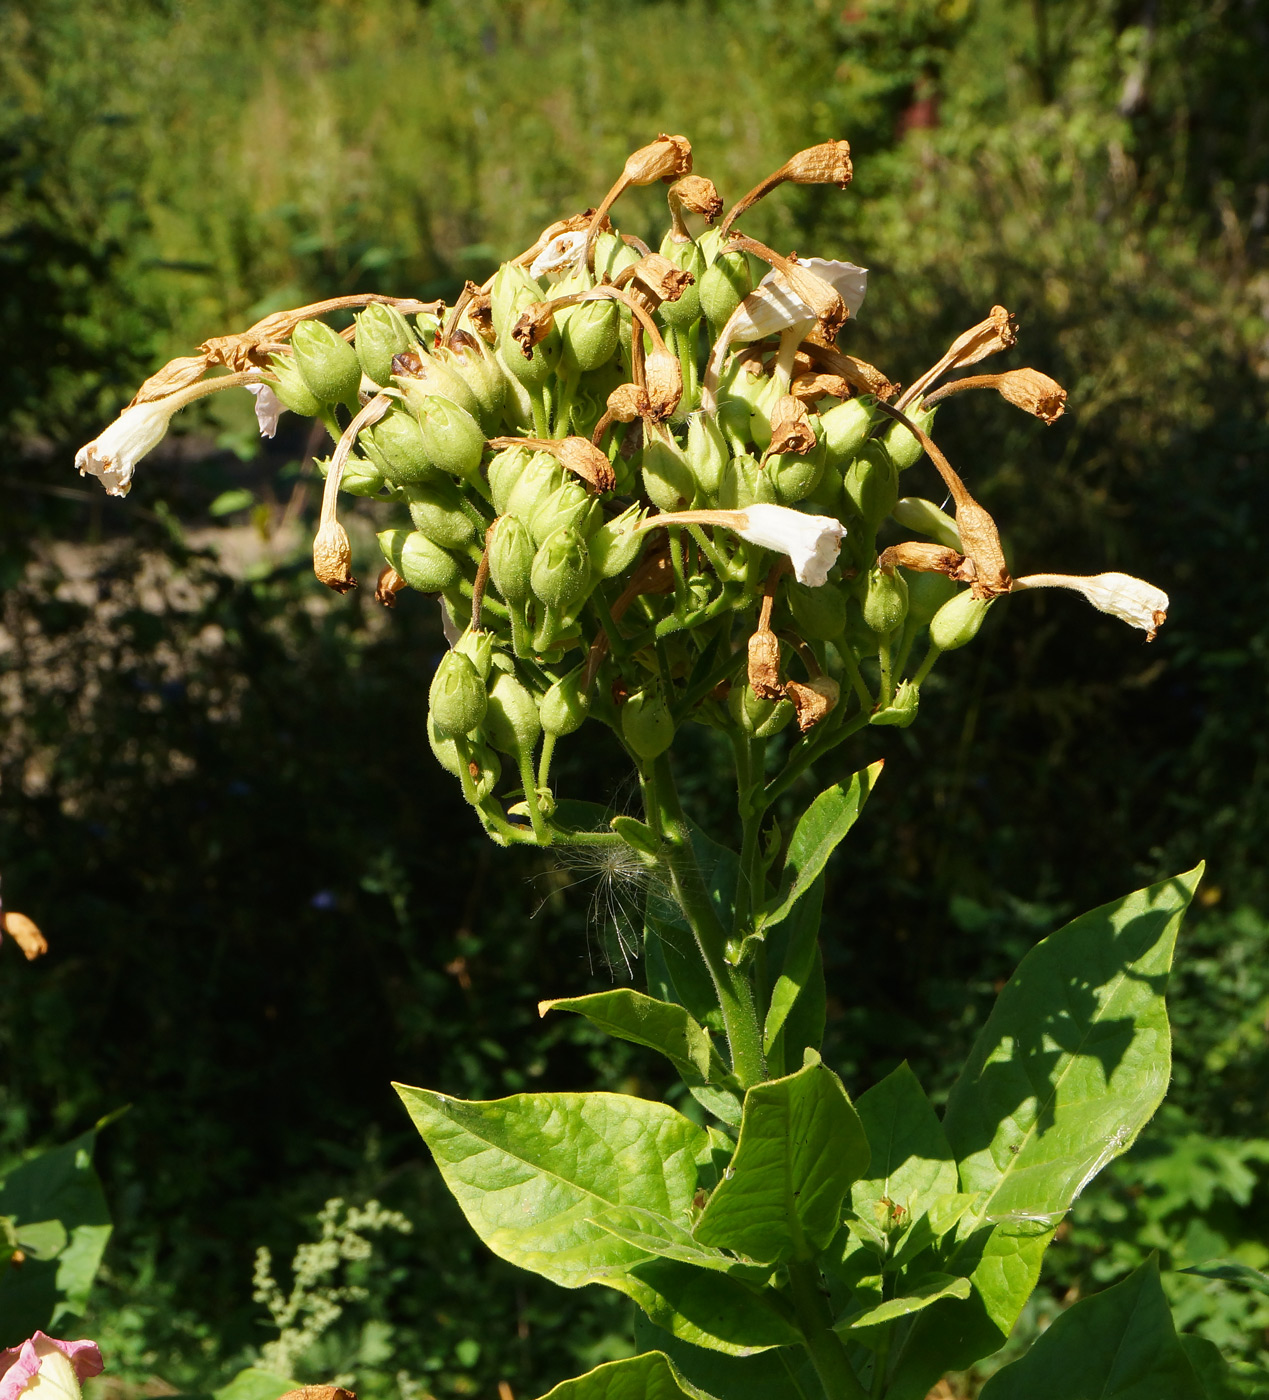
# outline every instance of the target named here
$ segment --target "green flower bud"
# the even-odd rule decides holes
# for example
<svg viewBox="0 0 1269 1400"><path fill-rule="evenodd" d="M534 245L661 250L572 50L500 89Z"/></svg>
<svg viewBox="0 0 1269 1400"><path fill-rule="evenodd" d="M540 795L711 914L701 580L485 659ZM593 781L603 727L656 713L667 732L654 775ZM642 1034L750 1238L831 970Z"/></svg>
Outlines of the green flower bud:
<svg viewBox="0 0 1269 1400"><path fill-rule="evenodd" d="M539 452L532 455L507 493L503 513L514 515L524 521L528 521L541 500L555 491L565 480L563 469L552 454Z"/></svg>
<svg viewBox="0 0 1269 1400"><path fill-rule="evenodd" d="M529 466L531 458L536 454L529 447L509 447L499 451L490 459L487 469L487 479L495 510L500 514L505 514L512 489Z"/></svg>
<svg viewBox="0 0 1269 1400"><path fill-rule="evenodd" d="M976 636L991 601L975 599L970 588L965 588L941 607L930 623L930 644L940 651L950 651L965 646Z"/></svg>
<svg viewBox="0 0 1269 1400"><path fill-rule="evenodd" d="M576 479L568 478L551 492L538 500L528 519L528 526L535 544L539 546L556 531L565 527L575 528L584 538L592 507L598 505Z"/></svg>
<svg viewBox="0 0 1269 1400"><path fill-rule="evenodd" d="M456 738L477 728L484 719L487 702L484 682L469 658L453 649L442 656L429 689L429 718L439 738Z"/></svg>
<svg viewBox="0 0 1269 1400"><path fill-rule="evenodd" d="M475 402L474 415L486 433L493 435L501 422L509 387L508 377L500 362L483 341L459 331L449 350L440 352L437 357L469 391ZM451 394L455 401L472 413L473 405Z"/></svg>
<svg viewBox="0 0 1269 1400"><path fill-rule="evenodd" d="M276 354L270 357L270 370L278 379L273 391L286 408L304 417L315 418L321 413L323 405L309 390L300 373L293 356Z"/></svg>
<svg viewBox="0 0 1269 1400"><path fill-rule="evenodd" d="M724 437L715 415L695 412L689 419L686 455L689 468L696 483L698 494L711 498L717 498L725 468L730 456Z"/></svg>
<svg viewBox="0 0 1269 1400"><path fill-rule="evenodd" d="M557 530L545 540L536 553L531 569L531 583L534 594L548 608L558 613L567 613L583 601L591 589L593 580L587 547L579 532L569 526Z"/></svg>
<svg viewBox="0 0 1269 1400"><path fill-rule="evenodd" d="M469 625L452 648L453 652L464 655L471 661L483 683L488 681L492 666L494 651L494 640L492 634L486 631L472 631Z"/></svg>
<svg viewBox="0 0 1269 1400"><path fill-rule="evenodd" d="M908 627L915 628L926 626L944 604L957 593L957 585L944 574L935 572L914 572L909 574L905 572L909 593Z"/></svg>
<svg viewBox="0 0 1269 1400"><path fill-rule="evenodd" d="M441 470L459 477L472 478L478 472L486 440L475 418L455 402L439 396L427 396L417 405L424 449L434 465Z"/></svg>
<svg viewBox="0 0 1269 1400"><path fill-rule="evenodd" d="M564 677L555 681L543 697L539 709L539 717L544 733L558 738L571 733L578 729L584 721L590 708L590 695L582 690L582 682L585 666L581 665Z"/></svg>
<svg viewBox="0 0 1269 1400"><path fill-rule="evenodd" d="M378 385L387 386L392 380L392 361L394 356L415 348L418 342L403 316L394 308L382 303L372 303L356 316L355 352L366 375Z"/></svg>
<svg viewBox="0 0 1269 1400"><path fill-rule="evenodd" d="M701 316L700 283L707 269L706 258L695 240L679 241L671 230L667 232L660 246L660 253L677 267L691 274L696 280L685 290L677 301L662 303L657 310L665 325L686 331Z"/></svg>
<svg viewBox="0 0 1269 1400"><path fill-rule="evenodd" d="M866 440L873 421L872 400L853 398L837 404L821 415L828 465L841 473L856 456Z"/></svg>
<svg viewBox="0 0 1269 1400"><path fill-rule="evenodd" d="M898 499L898 485L897 472L884 448L875 441L868 441L851 463L844 477L844 488L847 499L864 522L869 532L874 534L881 523L892 511Z"/></svg>
<svg viewBox="0 0 1269 1400"><path fill-rule="evenodd" d="M385 483L383 474L376 465L351 453L345 462L340 481L340 490L352 495L367 497L374 497L381 491ZM330 459L315 460L315 466L323 479L329 472Z"/></svg>
<svg viewBox="0 0 1269 1400"><path fill-rule="evenodd" d="M790 506L807 498L817 487L825 472L825 455L822 441L817 441L816 447L804 455L789 453L779 453L768 456L763 463L763 470L770 480L778 504Z"/></svg>
<svg viewBox="0 0 1269 1400"><path fill-rule="evenodd" d="M695 493L695 481L683 451L675 441L667 435L653 433L646 436L642 456L642 478L646 494L662 511L682 510L691 503Z"/></svg>
<svg viewBox="0 0 1269 1400"><path fill-rule="evenodd" d="M764 453L770 444L772 435L771 418L777 402L788 392L774 377L763 375L753 380L758 389L751 399L752 408L749 427L750 436L757 447Z"/></svg>
<svg viewBox="0 0 1269 1400"><path fill-rule="evenodd" d="M753 281L747 257L741 252L731 252L715 258L699 279L699 299L701 308L715 334L720 331L742 300L753 290Z"/></svg>
<svg viewBox="0 0 1269 1400"><path fill-rule="evenodd" d="M547 337L534 348L530 358L526 358L514 340L499 341L496 350L499 362L503 369L527 389L539 389L552 377L558 362L560 351L559 331L557 326Z"/></svg>
<svg viewBox="0 0 1269 1400"><path fill-rule="evenodd" d="M806 508L812 513L844 519L845 506L842 476L836 468L828 466L827 462L817 484L805 499Z"/></svg>
<svg viewBox="0 0 1269 1400"><path fill-rule="evenodd" d="M605 276L609 280L613 280L619 272L639 261L641 255L615 233L610 231L598 234L594 243L594 265L596 279Z"/></svg>
<svg viewBox="0 0 1269 1400"><path fill-rule="evenodd" d="M452 356L444 351L434 355L419 352L413 371L394 375L392 383L400 389L409 408L420 414L427 399L437 396L455 403L477 421L482 411L481 403L464 376L459 373Z"/></svg>
<svg viewBox="0 0 1269 1400"><path fill-rule="evenodd" d="M532 751L537 742L541 729L537 705L532 694L513 674L500 673L488 693L488 702L483 728L489 743L502 752L517 758Z"/></svg>
<svg viewBox="0 0 1269 1400"><path fill-rule="evenodd" d="M535 553L533 541L528 528L514 515L502 515L496 524L489 547L489 560L490 574L498 590L507 603L518 608L528 601L531 592L530 573Z"/></svg>
<svg viewBox="0 0 1269 1400"><path fill-rule="evenodd" d="M426 349L430 352L442 327L442 317L434 312L423 311L415 314L414 321L417 335Z"/></svg>
<svg viewBox="0 0 1269 1400"><path fill-rule="evenodd" d="M650 761L665 752L672 744L675 731L674 722L659 687L652 686L630 694L621 709L622 734L627 745L640 758Z"/></svg>
<svg viewBox="0 0 1269 1400"><path fill-rule="evenodd" d="M928 500L915 497L904 497L897 502L891 513L898 524L908 529L927 535L946 547L963 552L960 536L954 519Z"/></svg>
<svg viewBox="0 0 1269 1400"><path fill-rule="evenodd" d="M447 477L438 482L428 485L413 485L408 488L409 507L411 518L416 528L434 544L448 550L459 550L471 542L476 534L475 525L462 507L462 494Z"/></svg>
<svg viewBox="0 0 1269 1400"><path fill-rule="evenodd" d="M918 439L902 424L892 421L880 439L898 473L916 464L925 452ZM927 433L937 410L933 409L923 412L909 412L908 416L920 428Z"/></svg>
<svg viewBox="0 0 1269 1400"><path fill-rule="evenodd" d="M588 373L606 364L616 353L619 342L619 310L616 301L603 300L584 303L562 310L556 318L562 341L562 362L564 367L579 373Z"/></svg>
<svg viewBox="0 0 1269 1400"><path fill-rule="evenodd" d="M625 572L639 554L646 540L646 535L633 533L630 527L640 519L641 511L638 506L631 506L619 516L603 525L589 538L588 545L592 567L599 578L613 578Z"/></svg>
<svg viewBox="0 0 1269 1400"><path fill-rule="evenodd" d="M728 694L728 710L733 721L747 734L753 737L766 738L778 733L793 719L795 712L794 706L787 699L771 700L759 697L746 682L735 682Z"/></svg>
<svg viewBox="0 0 1269 1400"><path fill-rule="evenodd" d="M841 588L830 583L813 588L790 580L787 585L787 600L794 618L803 637L812 640L832 640L842 633L846 620L846 597Z"/></svg>
<svg viewBox="0 0 1269 1400"><path fill-rule="evenodd" d="M910 681L903 681L898 688L891 705L872 714L869 724L904 728L908 727L916 717L919 700L919 687Z"/></svg>
<svg viewBox="0 0 1269 1400"><path fill-rule="evenodd" d="M773 480L761 467L757 459L748 455L739 455L732 458L726 466L719 494L719 507L725 509L743 509L755 504L777 504Z"/></svg>
<svg viewBox="0 0 1269 1400"><path fill-rule="evenodd" d="M376 458L386 477L395 484L434 483L448 480L447 476L428 459L417 417L404 406L394 405L376 425L359 433L358 442L372 458Z"/></svg>
<svg viewBox="0 0 1269 1400"><path fill-rule="evenodd" d="M437 733L429 716L427 730L430 747L441 766L454 777L461 779L465 768L473 783L475 800L481 801L490 795L500 779L501 767L496 755L484 743L467 741L465 747L468 758L460 756L458 744L451 738L441 738ZM476 764L477 772L472 775L471 764Z"/></svg>
<svg viewBox="0 0 1269 1400"><path fill-rule="evenodd" d="M906 616L908 604L908 590L906 581L898 570L889 575L878 567L874 567L868 573L862 607L864 623L873 632L886 637L901 624Z"/></svg>
<svg viewBox="0 0 1269 1400"><path fill-rule="evenodd" d="M356 403L361 379L361 366L353 347L325 323L317 320L303 320L295 328L291 340L295 364L305 385L315 398L324 404Z"/></svg>
<svg viewBox="0 0 1269 1400"><path fill-rule="evenodd" d="M457 582L460 574L458 563L449 553L429 540L421 532L391 529L379 533L377 537L384 556L411 587L421 592L434 593L450 588Z"/></svg>
<svg viewBox="0 0 1269 1400"><path fill-rule="evenodd" d="M520 315L531 303L542 300L544 295L542 282L531 276L526 268L510 263L503 263L495 276L490 291L491 299L490 314L499 342L511 342L511 332Z"/></svg>

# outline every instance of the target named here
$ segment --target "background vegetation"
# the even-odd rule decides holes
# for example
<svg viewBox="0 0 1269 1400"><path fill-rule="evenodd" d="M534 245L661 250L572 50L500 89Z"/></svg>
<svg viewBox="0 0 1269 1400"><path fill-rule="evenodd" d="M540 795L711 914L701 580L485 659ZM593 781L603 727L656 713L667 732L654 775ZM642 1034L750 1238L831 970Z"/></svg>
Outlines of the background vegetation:
<svg viewBox="0 0 1269 1400"><path fill-rule="evenodd" d="M301 1380L346 1375L369 1397L531 1393L630 1346L626 1304L596 1290L575 1297L505 1268L475 1247L387 1086L394 1078L481 1098L533 1085L665 1088L652 1058L536 1018L535 1001L631 976L618 943L640 893L595 871L488 848L425 745L422 697L442 642L429 604L318 596L303 547L316 502L300 437L259 446L246 403L200 419L144 466L126 504L77 483L69 463L159 360L275 307L356 289L444 296L604 190L629 149L665 129L690 135L699 169L733 198L798 146L845 134L857 158L851 192L784 189L752 224L770 243L869 265L870 291L851 348L906 380L997 300L1019 313L1020 354L1071 390L1068 415L1050 430L969 394L940 413L939 440L1005 526L1018 570L1123 568L1168 588L1174 610L1152 648L1069 597L1029 593L992 612L986 645L944 664L927 690L919 729L863 735L842 765L887 757L885 785L834 872L828 908L831 1062L859 1089L908 1056L927 1084L942 1085L1020 953L1064 917L1207 856L1209 877L1177 962L1175 1088L1147 1138L1078 1203L1025 1324L1125 1273L1153 1248L1173 1270L1218 1254L1269 1264L1269 958L1267 682L1269 505L1268 18L1256 1L726 0L698 4L464 0L218 0L10 0L0 13L0 859L6 900L40 920L54 951L29 968L0 948L0 1166L132 1103L101 1140L100 1163L118 1226L84 1331L100 1338L121 1395L212 1389L276 1335L250 1284L257 1245L283 1267L329 1197L383 1200L413 1221L325 1281L366 1290L293 1368ZM1165 1276L1184 1320L1238 1354L1268 1353L1269 1302L1173 1272ZM619 809L628 798L615 752L567 749L562 787ZM688 780L705 818L718 757L704 733ZM664 214L652 189L623 200L624 228L658 230Z"/></svg>

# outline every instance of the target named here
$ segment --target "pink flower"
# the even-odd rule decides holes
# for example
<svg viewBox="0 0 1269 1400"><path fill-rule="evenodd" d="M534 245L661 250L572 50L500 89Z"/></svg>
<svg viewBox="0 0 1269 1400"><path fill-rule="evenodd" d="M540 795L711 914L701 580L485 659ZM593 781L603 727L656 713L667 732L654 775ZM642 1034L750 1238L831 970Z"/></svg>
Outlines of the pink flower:
<svg viewBox="0 0 1269 1400"><path fill-rule="evenodd" d="M97 1375L104 1369L98 1344L89 1340L65 1341L54 1339L37 1330L31 1338L17 1346L0 1352L0 1400L66 1400L79 1400L81 1381Z"/></svg>

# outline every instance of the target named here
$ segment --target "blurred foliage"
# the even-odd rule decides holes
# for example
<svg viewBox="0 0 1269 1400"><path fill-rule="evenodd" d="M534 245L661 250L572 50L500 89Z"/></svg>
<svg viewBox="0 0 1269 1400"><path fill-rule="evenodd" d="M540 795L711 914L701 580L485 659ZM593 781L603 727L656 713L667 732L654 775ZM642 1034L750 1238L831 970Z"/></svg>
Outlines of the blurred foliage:
<svg viewBox="0 0 1269 1400"><path fill-rule="evenodd" d="M1210 880L1177 959L1175 1083L1166 1113L1073 1212L1030 1320L1129 1271L1152 1247L1174 1268L1219 1255L1265 1265L1268 962L1267 585L1251 565L1267 547L1269 112L1269 19L1255 0L1038 0L659 3L225 0L213 7L148 0L12 0L0 13L0 474L8 494L0 531L0 858L6 897L44 925L54 952L29 968L0 948L0 1155L60 1140L131 1100L98 1149L117 1227L91 1319L122 1382L204 1390L253 1357L270 1335L249 1295L255 1246L289 1258L328 1197L377 1198L415 1223L349 1268L366 1290L305 1360L301 1379L350 1374L369 1396L532 1392L630 1345L621 1303L540 1286L483 1255L401 1123L390 1078L486 1097L531 1085L665 1088L654 1063L564 1020L537 1022L535 1000L627 976L608 920L639 898L603 873L487 848L425 746L421 699L442 642L429 606L318 595L302 547L316 501L301 439L255 444L248 407L218 409L145 465L127 504L75 486L68 461L160 358L276 307L351 289L445 295L605 189L630 148L661 130L681 131L729 199L801 145L846 134L857 159L852 190L781 189L745 225L770 243L868 264L870 294L847 347L907 380L997 300L1020 315L1019 362L1051 372L1071 390L1067 416L1046 430L991 397L965 394L940 410L935 436L1001 522L1018 571L1124 569L1172 593L1170 621L1150 650L1072 597L1027 593L992 610L983 644L944 663L924 690L921 726L862 738L844 763L888 758L883 788L833 874L828 903L829 1059L860 1089L906 1057L942 1091L1001 982L1030 943L1068 916L1207 855ZM1265 1308L1223 1283L1165 1274L1184 1320L1232 1351L1264 1352ZM616 754L582 745L560 773L567 795L623 805ZM701 732L684 777L699 814L715 818L719 753ZM656 188L623 199L624 228L660 220Z"/></svg>

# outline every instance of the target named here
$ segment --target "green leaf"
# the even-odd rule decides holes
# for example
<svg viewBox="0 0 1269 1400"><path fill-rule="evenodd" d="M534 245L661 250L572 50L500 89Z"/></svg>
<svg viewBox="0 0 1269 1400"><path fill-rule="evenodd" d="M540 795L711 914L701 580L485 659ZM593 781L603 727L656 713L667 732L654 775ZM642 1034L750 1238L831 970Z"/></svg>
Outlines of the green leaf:
<svg viewBox="0 0 1269 1400"><path fill-rule="evenodd" d="M26 1161L11 1172L0 1188L0 1216L11 1217L18 1243L31 1254L20 1268L10 1268L0 1275L0 1348L16 1345L38 1329L48 1331L57 1327L65 1317L82 1314L112 1228L108 1208L92 1161L97 1129L90 1130L63 1146Z"/></svg>
<svg viewBox="0 0 1269 1400"><path fill-rule="evenodd" d="M884 761L879 761L853 776L846 787L836 784L821 793L802 816L794 831L786 859L781 890L760 917L759 928L768 928L780 922L817 879L835 849L852 827L881 771Z"/></svg>
<svg viewBox="0 0 1269 1400"><path fill-rule="evenodd" d="M1159 1277L1157 1261L1153 1257L1121 1283L1079 1302L1057 1317L1025 1356L994 1374L981 1392L981 1400L1206 1400L1205 1393L1178 1339Z"/></svg>
<svg viewBox="0 0 1269 1400"><path fill-rule="evenodd" d="M732 1356L719 1351L694 1346L668 1334L649 1320L643 1312L636 1312L634 1328L634 1343L637 1348L664 1350L681 1375L710 1394L730 1400L817 1400L823 1394L805 1348L795 1346L769 1349L746 1357Z"/></svg>
<svg viewBox="0 0 1269 1400"><path fill-rule="evenodd" d="M395 1085L411 1117L429 1147L446 1182L473 1228L494 1254L569 1288L612 1278L651 1256L592 1223L597 1215L616 1205L638 1206L670 1219L684 1218L692 1202L697 1176L695 1158L708 1148L705 1132L668 1106L618 1094L524 1094L489 1102L470 1102L403 1085Z"/></svg>
<svg viewBox="0 0 1269 1400"><path fill-rule="evenodd" d="M1201 1385L1205 1400L1263 1400L1269 1393L1269 1373L1252 1364L1238 1361L1227 1361L1214 1343L1205 1338L1190 1334L1180 1335L1179 1341Z"/></svg>
<svg viewBox="0 0 1269 1400"><path fill-rule="evenodd" d="M562 1382L547 1393L543 1400L684 1400L706 1400L705 1393L689 1383L679 1374L669 1357L658 1350L603 1364L582 1376Z"/></svg>
<svg viewBox="0 0 1269 1400"><path fill-rule="evenodd" d="M821 1064L817 1056L794 1075L752 1086L746 1093L738 1145L727 1175L712 1195L693 1233L700 1242L729 1249L758 1261L772 1263L807 1258L827 1244L840 1224L842 1203L853 1181L868 1167L868 1149L863 1128L838 1076Z"/></svg>
<svg viewBox="0 0 1269 1400"><path fill-rule="evenodd" d="M1236 1261L1220 1260L1212 1260L1200 1265L1194 1266L1178 1271L1187 1274L1191 1274L1238 1284L1269 1296L1269 1275Z"/></svg>
<svg viewBox="0 0 1269 1400"><path fill-rule="evenodd" d="M890 1299L859 1314L850 1315L834 1325L836 1330L849 1330L879 1325L920 1311L941 1299L951 1297L962 1299L969 1297L971 1289L970 1280L940 1273L930 1273L905 1296Z"/></svg>
<svg viewBox="0 0 1269 1400"><path fill-rule="evenodd" d="M628 1206L617 1206L594 1216L594 1224L648 1253L707 1269L734 1274L758 1285L763 1284L771 1270L764 1266L748 1265L723 1252L701 1245L687 1229L652 1212Z"/></svg>
<svg viewBox="0 0 1269 1400"><path fill-rule="evenodd" d="M250 1367L241 1371L224 1386L213 1392L215 1400L277 1400L281 1396L299 1388L299 1382L281 1377L257 1367Z"/></svg>
<svg viewBox="0 0 1269 1400"><path fill-rule="evenodd" d="M693 1345L735 1356L744 1356L800 1341L800 1335L781 1296L773 1289L751 1287L731 1274L704 1271L673 1259L655 1259L602 1281L633 1299L653 1323L670 1334Z"/></svg>
<svg viewBox="0 0 1269 1400"><path fill-rule="evenodd" d="M858 1098L855 1105L871 1151L868 1177L854 1182L851 1193L852 1208L864 1220L875 1220L883 1201L903 1208L912 1223L919 1219L935 1200L957 1193L958 1175L952 1151L941 1123L911 1068L905 1062Z"/></svg>
<svg viewBox="0 0 1269 1400"><path fill-rule="evenodd" d="M688 1083L703 1084L711 1077L711 1059L715 1069L725 1074L725 1069L713 1048L709 1035L683 1006L648 996L628 988L619 988L586 996L540 1001L538 1007L541 1016L552 1010L572 1011L587 1018L611 1035L657 1051L670 1060Z"/></svg>
<svg viewBox="0 0 1269 1400"><path fill-rule="evenodd" d="M209 513L215 518L251 508L255 503L254 493L244 487L223 491L209 505Z"/></svg>
<svg viewBox="0 0 1269 1400"><path fill-rule="evenodd" d="M799 903L792 917L783 921L784 947L778 951L773 945L768 950L769 960L774 966L779 955L780 972L772 989L764 1030L764 1052L770 1055L798 998L812 980L817 970L822 974L822 963L819 956L819 936L824 888L823 876L812 882L808 897Z"/></svg>

